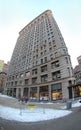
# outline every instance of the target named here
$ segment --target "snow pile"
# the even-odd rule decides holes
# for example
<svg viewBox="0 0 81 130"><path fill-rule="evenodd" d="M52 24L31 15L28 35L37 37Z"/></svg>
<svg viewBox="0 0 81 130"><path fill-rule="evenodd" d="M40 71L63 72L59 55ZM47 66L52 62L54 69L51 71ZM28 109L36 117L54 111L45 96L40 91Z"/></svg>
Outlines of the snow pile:
<svg viewBox="0 0 81 130"><path fill-rule="evenodd" d="M71 111L64 110L60 110L48 109L40 108L36 108L33 110L29 110L28 108L24 110L11 108L9 107L0 106L0 117L4 118L5 119L18 121L23 122L33 122L47 120L53 119L57 118L62 117L71 113Z"/></svg>
<svg viewBox="0 0 81 130"><path fill-rule="evenodd" d="M15 98L5 95L0 93L0 97L5 98L15 99Z"/></svg>
<svg viewBox="0 0 81 130"><path fill-rule="evenodd" d="M81 103L79 101L73 104L72 103L72 107L80 107L81 105Z"/></svg>

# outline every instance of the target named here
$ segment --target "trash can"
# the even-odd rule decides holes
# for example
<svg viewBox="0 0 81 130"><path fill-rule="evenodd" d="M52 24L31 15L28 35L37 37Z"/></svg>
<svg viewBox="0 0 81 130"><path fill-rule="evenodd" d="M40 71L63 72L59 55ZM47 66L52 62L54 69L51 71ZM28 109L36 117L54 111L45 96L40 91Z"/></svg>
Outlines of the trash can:
<svg viewBox="0 0 81 130"><path fill-rule="evenodd" d="M67 102L67 109L71 109L72 107L72 102L73 101L69 100Z"/></svg>

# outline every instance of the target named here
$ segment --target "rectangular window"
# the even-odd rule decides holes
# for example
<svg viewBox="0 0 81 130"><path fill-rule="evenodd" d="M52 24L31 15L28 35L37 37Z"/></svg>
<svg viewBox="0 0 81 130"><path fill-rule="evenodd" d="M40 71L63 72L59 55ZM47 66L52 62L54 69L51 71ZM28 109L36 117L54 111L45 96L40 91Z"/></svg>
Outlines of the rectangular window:
<svg viewBox="0 0 81 130"><path fill-rule="evenodd" d="M52 84L51 86L51 90L58 90L62 89L62 87L61 83L57 83L59 84Z"/></svg>
<svg viewBox="0 0 81 130"><path fill-rule="evenodd" d="M23 85L23 81L21 79L19 82L19 85Z"/></svg>
<svg viewBox="0 0 81 130"><path fill-rule="evenodd" d="M53 69L57 67L59 67L59 61L58 60L52 63L51 64L51 68Z"/></svg>
<svg viewBox="0 0 81 130"><path fill-rule="evenodd" d="M25 79L25 85L28 85L29 81L29 79Z"/></svg>
<svg viewBox="0 0 81 130"><path fill-rule="evenodd" d="M28 77L30 76L30 72L29 71L25 73L25 76Z"/></svg>
<svg viewBox="0 0 81 130"><path fill-rule="evenodd" d="M70 77L70 68L68 66L67 70Z"/></svg>
<svg viewBox="0 0 81 130"><path fill-rule="evenodd" d="M12 76L12 80L14 80L14 76Z"/></svg>
<svg viewBox="0 0 81 130"><path fill-rule="evenodd" d="M35 70L32 70L32 75L38 74L37 73L37 69L33 69Z"/></svg>
<svg viewBox="0 0 81 130"><path fill-rule="evenodd" d="M43 59L41 59L41 64L43 64Z"/></svg>
<svg viewBox="0 0 81 130"><path fill-rule="evenodd" d="M18 81L15 81L15 85L19 84L18 83Z"/></svg>
<svg viewBox="0 0 81 130"><path fill-rule="evenodd" d="M46 72L47 70L47 65L41 67L41 72Z"/></svg>
<svg viewBox="0 0 81 130"><path fill-rule="evenodd" d="M68 65L68 59L69 58L65 57L66 62Z"/></svg>
<svg viewBox="0 0 81 130"><path fill-rule="evenodd" d="M61 100L62 98L62 84L60 83L56 83L58 84L52 84L51 87L51 95L52 97L51 96L52 100Z"/></svg>
<svg viewBox="0 0 81 130"><path fill-rule="evenodd" d="M57 80L61 78L61 74L60 71L55 71L57 72L53 72L52 75L52 80Z"/></svg>
<svg viewBox="0 0 81 130"><path fill-rule="evenodd" d="M13 82L11 82L11 86L13 86Z"/></svg>
<svg viewBox="0 0 81 130"><path fill-rule="evenodd" d="M47 61L47 57L44 58L46 64Z"/></svg>
<svg viewBox="0 0 81 130"><path fill-rule="evenodd" d="M16 79L17 78L20 76L16 75Z"/></svg>
<svg viewBox="0 0 81 130"><path fill-rule="evenodd" d="M37 83L37 77L33 78L32 79L32 83L35 84Z"/></svg>
<svg viewBox="0 0 81 130"><path fill-rule="evenodd" d="M23 72L21 75L20 73L20 78L24 77L24 76Z"/></svg>
<svg viewBox="0 0 81 130"><path fill-rule="evenodd" d="M48 78L48 77L47 73L46 75L41 76L41 81L42 83L47 82Z"/></svg>

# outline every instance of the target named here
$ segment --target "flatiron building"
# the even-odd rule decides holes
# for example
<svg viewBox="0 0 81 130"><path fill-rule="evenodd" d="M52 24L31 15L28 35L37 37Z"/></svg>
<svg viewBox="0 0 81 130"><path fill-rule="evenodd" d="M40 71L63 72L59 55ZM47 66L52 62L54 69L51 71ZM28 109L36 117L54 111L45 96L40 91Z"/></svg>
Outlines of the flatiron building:
<svg viewBox="0 0 81 130"><path fill-rule="evenodd" d="M7 94L10 95L14 96L18 98L25 96L26 96L31 100L38 100L36 101L45 100L50 100L48 101L56 100L60 100L69 98L68 90L68 86L74 83L74 79L73 74L71 61L69 53L61 33L57 24L52 14L51 10L47 10L41 14L33 20L27 25L19 32L19 36L16 43L11 59L9 68L7 76L7 80L6 85Z"/></svg>

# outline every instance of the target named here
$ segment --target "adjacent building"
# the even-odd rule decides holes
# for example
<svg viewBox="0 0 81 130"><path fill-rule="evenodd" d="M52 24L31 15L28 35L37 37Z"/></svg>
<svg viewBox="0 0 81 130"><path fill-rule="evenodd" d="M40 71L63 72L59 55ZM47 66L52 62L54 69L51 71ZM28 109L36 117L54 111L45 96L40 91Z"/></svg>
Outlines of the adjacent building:
<svg viewBox="0 0 81 130"><path fill-rule="evenodd" d="M77 58L80 68L81 71L81 56L80 56L78 57Z"/></svg>
<svg viewBox="0 0 81 130"><path fill-rule="evenodd" d="M81 56L77 57L77 59L79 64L75 66L74 71L73 69L75 80L75 84L68 87L69 93L69 98L76 98L81 97Z"/></svg>
<svg viewBox="0 0 81 130"><path fill-rule="evenodd" d="M76 84L81 84L81 56L79 56L78 58L77 56L78 64L79 65L75 66L74 71L74 73Z"/></svg>
<svg viewBox="0 0 81 130"><path fill-rule="evenodd" d="M10 63L9 70L7 76L7 80L6 84L7 94L10 95L15 96L18 98L23 97L21 96L26 96L30 99L39 101L40 100L58 100L65 99L69 98L68 90L68 86L75 83L74 82L73 71L70 56L67 48L61 33L57 24L52 14L51 10L47 10L41 14L33 20L27 25L19 32L19 36L17 40L17 42L14 49Z"/></svg>
<svg viewBox="0 0 81 130"><path fill-rule="evenodd" d="M0 93L2 93L4 91L6 84L7 73L9 65L9 61L8 63L4 63L4 61L2 60L0 60Z"/></svg>
<svg viewBox="0 0 81 130"><path fill-rule="evenodd" d="M76 84L80 84L81 82L81 70L80 65L76 65L78 66L75 66L74 71L75 80Z"/></svg>

